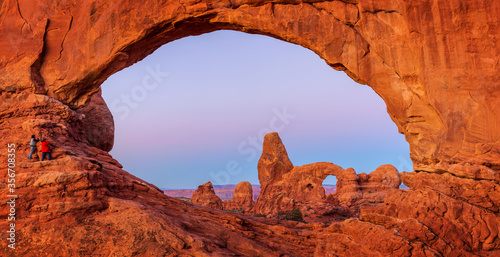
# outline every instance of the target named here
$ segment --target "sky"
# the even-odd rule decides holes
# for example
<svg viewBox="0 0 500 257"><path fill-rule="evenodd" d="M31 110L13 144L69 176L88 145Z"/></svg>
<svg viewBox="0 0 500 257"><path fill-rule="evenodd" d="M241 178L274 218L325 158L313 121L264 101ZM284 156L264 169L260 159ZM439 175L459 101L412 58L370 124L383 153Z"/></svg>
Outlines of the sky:
<svg viewBox="0 0 500 257"><path fill-rule="evenodd" d="M274 131L278 132L293 164L297 166L321 161L332 162L344 168L352 167L359 173L369 173L384 164L392 164L400 171L412 171L412 165L409 155L409 146L387 113L385 103L370 87L356 83L344 73L331 68L315 53L303 47L265 36L232 31L219 31L185 38L166 44L141 61L111 76L102 85L103 96L114 117L115 127L114 149L109 153L124 166L124 170L163 189L192 189L210 180L214 184L236 184L242 180L258 185L257 163L261 153L264 134ZM330 176L323 184L335 184L335 178Z"/></svg>

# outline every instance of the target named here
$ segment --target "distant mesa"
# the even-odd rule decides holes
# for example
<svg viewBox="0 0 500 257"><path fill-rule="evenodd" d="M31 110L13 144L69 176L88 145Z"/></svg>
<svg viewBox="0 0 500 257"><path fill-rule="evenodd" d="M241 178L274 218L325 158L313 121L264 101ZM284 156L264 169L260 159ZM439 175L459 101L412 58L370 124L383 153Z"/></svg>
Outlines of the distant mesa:
<svg viewBox="0 0 500 257"><path fill-rule="evenodd" d="M216 195L223 201L231 200L233 197L235 189L237 185L235 184L229 184L225 185L213 185L214 190ZM190 201L195 190L196 189L164 189L163 191L165 195L176 198L185 200ZM336 192L336 185L323 185L326 195ZM260 191L260 185L252 185L253 196L253 200L256 201L259 195Z"/></svg>

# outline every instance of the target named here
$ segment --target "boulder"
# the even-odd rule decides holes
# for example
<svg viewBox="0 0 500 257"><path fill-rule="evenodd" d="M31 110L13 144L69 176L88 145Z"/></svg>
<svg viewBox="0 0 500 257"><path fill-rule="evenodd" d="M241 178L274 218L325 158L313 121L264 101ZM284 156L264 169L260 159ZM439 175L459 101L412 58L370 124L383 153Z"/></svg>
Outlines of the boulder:
<svg viewBox="0 0 500 257"><path fill-rule="evenodd" d="M254 204L253 195L253 189L251 184L247 181L244 181L237 184L235 188L233 197L231 200L225 201L223 203L224 210L239 210L245 212L252 208Z"/></svg>

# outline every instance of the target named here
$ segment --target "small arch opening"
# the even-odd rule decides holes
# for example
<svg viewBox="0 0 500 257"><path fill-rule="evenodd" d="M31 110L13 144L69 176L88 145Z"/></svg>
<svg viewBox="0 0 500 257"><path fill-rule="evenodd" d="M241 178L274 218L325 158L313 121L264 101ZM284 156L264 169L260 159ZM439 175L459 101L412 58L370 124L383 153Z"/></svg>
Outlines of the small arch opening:
<svg viewBox="0 0 500 257"><path fill-rule="evenodd" d="M327 196L330 194L335 193L337 192L337 188L336 183L337 185L337 178L333 175L328 175L323 182L322 185L325 190L325 195Z"/></svg>

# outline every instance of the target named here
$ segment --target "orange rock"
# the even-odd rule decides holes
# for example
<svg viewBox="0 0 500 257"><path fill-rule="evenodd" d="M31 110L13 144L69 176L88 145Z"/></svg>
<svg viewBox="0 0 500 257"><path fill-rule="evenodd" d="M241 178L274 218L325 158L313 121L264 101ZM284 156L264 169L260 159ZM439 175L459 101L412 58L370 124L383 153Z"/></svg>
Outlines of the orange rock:
<svg viewBox="0 0 500 257"><path fill-rule="evenodd" d="M331 197L338 199L340 205L348 208L355 213L359 212L360 208L367 206L379 204L384 202L384 198L387 191L393 189L398 189L401 183L400 174L394 166L390 165L382 165L375 170L368 174L363 173L355 175L354 170L347 172L347 176L341 176L337 184L339 189L336 194L332 194ZM347 177L348 181L344 181Z"/></svg>
<svg viewBox="0 0 500 257"><path fill-rule="evenodd" d="M386 190L399 188L401 181L398 170L391 165L383 165L368 175L363 173L358 175L352 168L345 170L339 166L332 163L323 162L294 167L289 171L282 168L283 159L289 162L286 150L277 133L270 133L264 137L264 145L261 159L258 166L259 178L265 179L260 183L264 185L254 207L253 212L259 214L264 214L271 217L275 217L284 212L297 208L307 211L311 209L323 209L323 214L331 210L322 205L335 203L352 211L357 212L363 206L383 203ZM322 184L328 175L333 175L337 177L337 193L330 194L327 200ZM265 174L273 174L273 179L267 179L270 175L261 175L261 172ZM347 213L347 210L342 209L341 213ZM266 165L260 165L264 160ZM275 167L280 167L277 172Z"/></svg>
<svg viewBox="0 0 500 257"><path fill-rule="evenodd" d="M200 186L199 185L197 190L195 190L191 199L191 203L215 209L222 209L222 200L216 195L211 182L210 181Z"/></svg>
<svg viewBox="0 0 500 257"><path fill-rule="evenodd" d="M466 173L470 176L480 175L459 167L471 165L477 170L500 165L499 129L500 125L497 87L499 64L497 58L500 51L496 44L500 36L495 27L500 2L490 0L479 6L464 5L458 0L432 8L428 0L416 2L362 0L354 2L330 1L313 1L303 6L284 1L269 3L253 0L232 2L224 0L216 1L208 0L161 3L148 0L140 3L130 3L112 7L95 2L71 2L61 5L54 5L48 2L30 3L7 1L2 8L5 19L0 22L0 83L2 91L45 94L74 109L85 107L107 77L145 57L162 45L180 38L221 29L231 29L268 35L303 46L315 52L333 68L344 71L356 81L370 86L386 101L388 112L409 143L411 155L416 170L436 171L441 170L455 170ZM463 31L475 31L465 36Z"/></svg>
<svg viewBox="0 0 500 257"><path fill-rule="evenodd" d="M85 107L78 110L77 112L81 115L82 119L81 121L82 125L88 127L83 130L86 138L91 146L94 146L105 151L111 151L114 143L114 124L113 117L99 91L91 97L89 104Z"/></svg>
<svg viewBox="0 0 500 257"><path fill-rule="evenodd" d="M278 178L280 178L285 174L289 172L293 169L293 164L289 159L285 148L278 134L274 132L266 135L264 139L263 148L262 154L259 160L258 165L259 174L258 175L261 188L265 188L267 184L268 184Z"/></svg>
<svg viewBox="0 0 500 257"><path fill-rule="evenodd" d="M498 229L500 166L500 73L500 0L473 1L402 1L398 0L314 1L201 0L191 1L115 1L111 4L100 1L48 1L5 0L0 7L0 145L16 144L16 194L20 197L16 209L19 240L15 252L9 252L4 239L0 256L42 256L48 253L59 256L102 255L130 255L309 256L500 256ZM184 37L220 30L229 29L271 36L312 50L332 68L346 72L353 80L371 87L386 103L388 113L408 142L415 172L403 175L402 179L411 189L407 191L392 189L386 191L383 204L367 205L360 210L360 218L329 226L253 218L200 207L166 197L159 189L123 171L121 165L106 152L112 145L112 123L103 103L94 97L100 90L101 83L114 73L141 60L162 45ZM306 188L301 183L297 195L278 194L291 188L274 181L282 176L301 177L284 154L276 154L280 159L262 159L262 189L277 194L271 201L284 208L297 204L291 197L299 197ZM371 179L348 169L338 175L338 195L351 194L352 198L338 199L339 204L347 204L366 189L378 184L395 185L391 175ZM28 138L41 132L54 144L53 160L41 162L21 159L29 154ZM5 179L0 184L0 196L9 195ZM5 150L0 152L0 164L5 165L9 156ZM9 208L0 208L0 217L8 217ZM0 169L0 177L7 178L7 169ZM1 218L0 227L8 227L7 219Z"/></svg>
<svg viewBox="0 0 500 257"><path fill-rule="evenodd" d="M252 208L254 204L253 197L253 192L252 185L246 181L238 183L235 189L233 199L223 202L223 206L224 210L240 210L245 212Z"/></svg>
<svg viewBox="0 0 500 257"><path fill-rule="evenodd" d="M363 191L384 191L390 189L398 189L401 184L401 180L400 175L398 171L394 166L390 165L383 165L378 167L375 171L370 172L367 177L367 180L360 180L360 189Z"/></svg>

